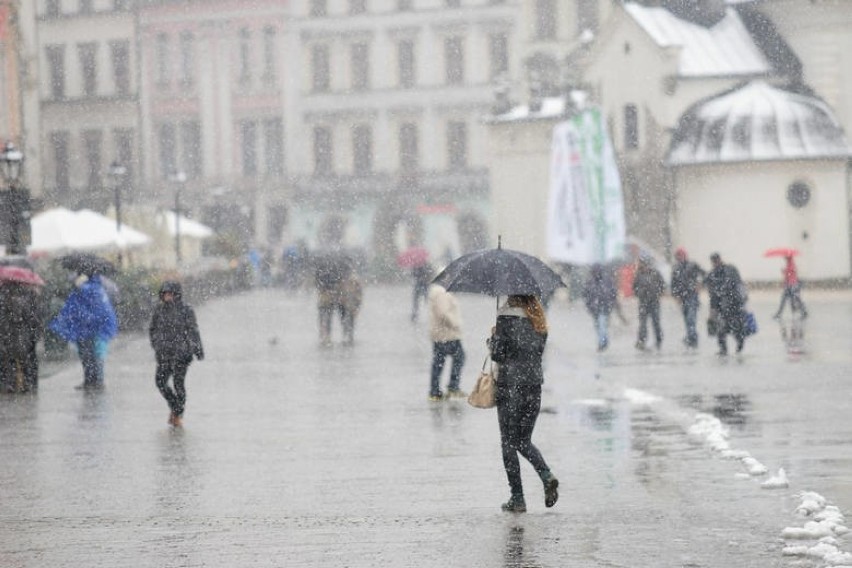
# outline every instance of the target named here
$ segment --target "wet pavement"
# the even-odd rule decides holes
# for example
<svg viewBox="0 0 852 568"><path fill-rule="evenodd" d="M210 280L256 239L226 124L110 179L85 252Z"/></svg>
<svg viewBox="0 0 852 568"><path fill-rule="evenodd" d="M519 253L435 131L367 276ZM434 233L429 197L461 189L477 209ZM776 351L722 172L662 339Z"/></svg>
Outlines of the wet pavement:
<svg viewBox="0 0 852 568"><path fill-rule="evenodd" d="M559 504L546 510L539 480L522 461L529 513L509 516L498 509L508 492L501 463L495 411L474 409L462 401L427 402L430 352L426 323L411 324L408 287L367 288L354 347L335 346L318 347L314 296L267 289L212 301L197 310L208 359L190 367L184 429L167 426L168 409L154 386L152 353L144 336L121 338L107 360L107 390L91 395L73 389L82 380L78 362L51 371L37 396L0 397L0 567L116 566L153 567L316 566L589 567L701 566L716 567L821 566L821 561L782 557L781 530L804 523L794 513L802 490L817 491L845 512L852 508L852 413L848 412L852 294L812 291L803 340L789 346L771 315L776 305L776 293L754 293L751 301L761 327L742 355L719 359L705 334L697 353L681 347L682 326L673 304L664 305L665 342L660 353L634 351L636 305L624 303L630 325L614 324L610 350L598 356L591 319L579 306L556 300L549 312L551 327L543 408L534 439L561 482ZM749 452L772 472L783 466L790 480L789 488L766 490L759 485L768 476L748 476L739 460L723 459L687 432L700 412L716 415L730 430L730 447ZM460 295L468 359L462 387L470 388L485 355L484 340L494 316L494 299Z"/></svg>

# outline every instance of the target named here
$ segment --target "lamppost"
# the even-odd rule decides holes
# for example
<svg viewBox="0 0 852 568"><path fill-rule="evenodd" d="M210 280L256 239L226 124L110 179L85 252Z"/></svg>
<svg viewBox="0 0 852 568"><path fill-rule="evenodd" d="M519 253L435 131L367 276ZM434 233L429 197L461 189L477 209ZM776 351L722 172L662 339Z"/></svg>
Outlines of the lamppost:
<svg viewBox="0 0 852 568"><path fill-rule="evenodd" d="M176 263L179 267L182 261L180 228L181 192L187 178L186 174L182 171L178 171L171 176L171 180L176 183L175 194L175 247Z"/></svg>
<svg viewBox="0 0 852 568"><path fill-rule="evenodd" d="M28 222L29 206L28 191L18 186L23 169L24 154L11 142L7 142L0 156L0 163L2 167L2 175L8 186L8 194L3 203L7 211L5 212L10 226L7 238L9 247L7 251L11 254L25 254L25 244L21 234L24 224Z"/></svg>
<svg viewBox="0 0 852 568"><path fill-rule="evenodd" d="M114 198L114 203L116 218L116 228L120 237L122 228L121 203L121 187L127 172L127 168L116 161L112 161L109 170L109 177L113 180ZM123 265L122 250L119 248L117 259L119 267Z"/></svg>

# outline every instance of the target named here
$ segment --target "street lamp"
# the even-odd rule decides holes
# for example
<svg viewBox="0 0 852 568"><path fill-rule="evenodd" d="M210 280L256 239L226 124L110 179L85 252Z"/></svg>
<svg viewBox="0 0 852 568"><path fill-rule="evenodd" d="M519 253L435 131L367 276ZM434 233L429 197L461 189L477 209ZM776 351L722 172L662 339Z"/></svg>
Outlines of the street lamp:
<svg viewBox="0 0 852 568"><path fill-rule="evenodd" d="M9 188L7 198L2 201L9 224L9 233L7 237L9 254L25 254L25 247L21 233L29 211L29 202L27 190L18 186L23 169L24 154L11 142L7 142L0 156L0 171Z"/></svg>
<svg viewBox="0 0 852 568"><path fill-rule="evenodd" d="M119 238L121 238L122 223L121 210L121 186L127 173L127 168L114 160L109 167L109 177L113 180L114 198L114 203L116 218L116 228ZM123 265L123 260L121 248L119 248L117 259L119 267Z"/></svg>
<svg viewBox="0 0 852 568"><path fill-rule="evenodd" d="M180 203L181 197L181 191L187 179L185 172L179 171L172 174L171 181L176 182L175 197L175 246L176 264L179 266L182 260L181 247L180 224L180 215L181 207Z"/></svg>

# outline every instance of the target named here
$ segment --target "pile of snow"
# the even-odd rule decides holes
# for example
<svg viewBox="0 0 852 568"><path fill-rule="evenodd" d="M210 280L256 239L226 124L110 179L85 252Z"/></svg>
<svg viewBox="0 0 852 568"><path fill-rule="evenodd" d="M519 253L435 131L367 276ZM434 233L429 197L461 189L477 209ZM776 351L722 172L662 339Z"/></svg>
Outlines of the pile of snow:
<svg viewBox="0 0 852 568"><path fill-rule="evenodd" d="M806 491L799 494L801 501L795 512L799 517L811 518L801 527L786 527L782 532L782 537L786 540L805 540L814 541L814 544L804 544L788 545L783 548L782 554L786 556L806 557L820 559L828 565L837 568L842 568L852 566L852 554L841 550L838 539L850 531L845 525L845 518L837 506L828 505L826 499L820 494L810 491Z"/></svg>

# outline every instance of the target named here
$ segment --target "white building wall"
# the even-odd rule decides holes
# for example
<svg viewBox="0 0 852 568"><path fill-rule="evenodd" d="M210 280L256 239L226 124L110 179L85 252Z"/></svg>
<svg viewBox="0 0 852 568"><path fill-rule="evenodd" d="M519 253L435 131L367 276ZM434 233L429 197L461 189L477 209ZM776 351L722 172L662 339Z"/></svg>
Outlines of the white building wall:
<svg viewBox="0 0 852 568"><path fill-rule="evenodd" d="M692 258L704 265L708 265L710 253L719 252L724 260L737 266L745 280L779 282L781 265L780 260L764 258L763 254L768 248L791 247L799 249L802 254L797 260L800 277L805 280L844 278L850 276L850 234L849 217L838 212L848 212L845 163L838 161L802 161L755 163L747 165L747 181L744 181L744 166L736 164L683 167L675 171L677 192L673 223L675 245L686 248ZM796 209L789 204L786 195L787 189L794 181L804 181L811 187L811 200L804 208Z"/></svg>

